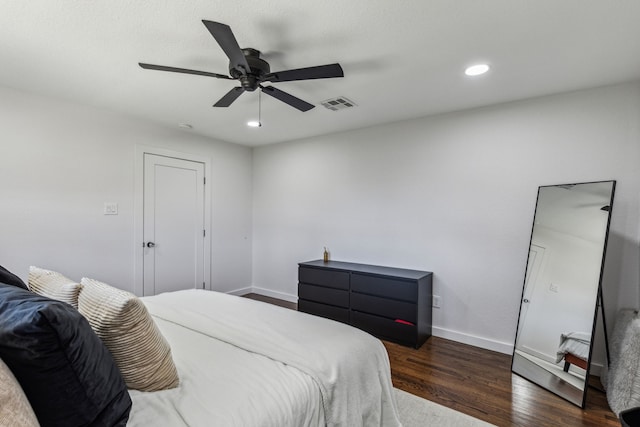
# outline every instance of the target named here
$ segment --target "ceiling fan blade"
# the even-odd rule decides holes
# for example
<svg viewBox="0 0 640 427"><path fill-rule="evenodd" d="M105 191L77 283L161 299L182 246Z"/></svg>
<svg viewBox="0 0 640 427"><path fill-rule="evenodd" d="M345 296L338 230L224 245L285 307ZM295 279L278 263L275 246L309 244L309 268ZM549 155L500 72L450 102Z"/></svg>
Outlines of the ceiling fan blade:
<svg viewBox="0 0 640 427"><path fill-rule="evenodd" d="M240 48L232 31L228 25L211 21L204 20L202 21L212 35L229 58L231 63L231 68L238 70L242 75L246 75L251 70L245 58L244 54Z"/></svg>
<svg viewBox="0 0 640 427"><path fill-rule="evenodd" d="M315 106L300 99L283 91L271 86L260 86L260 87L264 93L273 97L303 112L305 112L315 107Z"/></svg>
<svg viewBox="0 0 640 427"><path fill-rule="evenodd" d="M219 100L214 104L214 107L229 107L245 90L241 86L233 88Z"/></svg>
<svg viewBox="0 0 640 427"><path fill-rule="evenodd" d="M278 82L328 78L344 77L343 70L339 63L325 65L280 71L265 75L262 79L264 81Z"/></svg>
<svg viewBox="0 0 640 427"><path fill-rule="evenodd" d="M173 67L157 65L143 63L139 63L139 66L144 69L156 70L189 74L213 77L221 79L227 79L232 80L232 78L228 76L220 74L201 71Z"/></svg>

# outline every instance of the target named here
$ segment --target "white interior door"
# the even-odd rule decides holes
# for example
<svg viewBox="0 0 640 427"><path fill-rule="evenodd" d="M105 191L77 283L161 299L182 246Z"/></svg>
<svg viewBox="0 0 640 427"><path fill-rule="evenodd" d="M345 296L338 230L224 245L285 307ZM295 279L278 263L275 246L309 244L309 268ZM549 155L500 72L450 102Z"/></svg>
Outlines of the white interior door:
<svg viewBox="0 0 640 427"><path fill-rule="evenodd" d="M204 213L204 163L144 153L144 206L143 233L144 237L143 262L143 295L153 295L165 292L193 288L204 288L204 272L205 268L204 251L205 232Z"/></svg>
<svg viewBox="0 0 640 427"><path fill-rule="evenodd" d="M538 273L544 256L544 248L533 244L531 244L528 259L524 284L524 290L521 312L521 317L520 328L525 323L530 301L534 292L534 289L537 282Z"/></svg>
<svg viewBox="0 0 640 427"><path fill-rule="evenodd" d="M549 342L547 334L548 328L543 320L549 317L549 313L545 310L544 295L547 290L543 283L540 283L541 272L545 256L545 248L539 245L531 244L526 274L520 321L516 348L535 356L552 362L555 361L555 354L547 350L546 346Z"/></svg>

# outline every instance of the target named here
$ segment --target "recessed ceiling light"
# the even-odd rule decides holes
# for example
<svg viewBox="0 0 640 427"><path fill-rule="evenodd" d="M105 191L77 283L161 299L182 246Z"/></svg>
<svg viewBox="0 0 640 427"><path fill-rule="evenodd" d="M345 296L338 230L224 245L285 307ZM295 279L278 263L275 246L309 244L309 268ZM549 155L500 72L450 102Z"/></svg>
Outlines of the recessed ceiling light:
<svg viewBox="0 0 640 427"><path fill-rule="evenodd" d="M485 64L477 64L467 68L464 73L468 76L477 76L485 73L490 69L489 65Z"/></svg>
<svg viewBox="0 0 640 427"><path fill-rule="evenodd" d="M247 126L252 127L261 127L261 123L258 121L248 121L247 124Z"/></svg>
<svg viewBox="0 0 640 427"><path fill-rule="evenodd" d="M185 123L181 123L177 126L183 129L192 129L193 126L191 124Z"/></svg>

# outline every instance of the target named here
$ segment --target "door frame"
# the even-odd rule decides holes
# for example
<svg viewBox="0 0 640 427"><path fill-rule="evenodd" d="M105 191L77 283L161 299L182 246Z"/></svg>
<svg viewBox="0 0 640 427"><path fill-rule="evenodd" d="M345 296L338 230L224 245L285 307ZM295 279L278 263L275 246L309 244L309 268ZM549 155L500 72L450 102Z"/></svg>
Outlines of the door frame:
<svg viewBox="0 0 640 427"><path fill-rule="evenodd" d="M209 189L211 182L211 158L206 156L139 144L135 145L134 176L134 236L133 240L134 268L134 295L143 296L143 277L144 265L143 261L144 253L143 249L144 237L144 160L145 154L150 154L203 163L205 183L204 190L204 226L206 231L204 241L204 289L211 290L211 216L211 193Z"/></svg>

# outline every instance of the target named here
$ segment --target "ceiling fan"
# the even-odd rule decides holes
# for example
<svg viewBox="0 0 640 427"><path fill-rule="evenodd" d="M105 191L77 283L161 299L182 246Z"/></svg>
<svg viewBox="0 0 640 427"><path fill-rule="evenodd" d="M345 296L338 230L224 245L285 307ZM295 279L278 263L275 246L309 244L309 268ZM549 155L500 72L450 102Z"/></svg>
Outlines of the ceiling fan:
<svg viewBox="0 0 640 427"><path fill-rule="evenodd" d="M142 63L138 64L144 69L164 71L198 75L230 80L238 80L241 85L233 88L214 104L214 107L228 107L245 91L252 92L259 88L262 92L275 98L303 112L313 109L314 105L272 86L262 86L264 82L276 83L281 82L340 77L344 76L341 66L337 63L275 72L271 72L269 64L264 60L260 58L260 52L252 48L240 48L230 27L221 23L203 20L204 24L230 60L229 67L230 76L214 73L188 69Z"/></svg>

